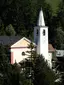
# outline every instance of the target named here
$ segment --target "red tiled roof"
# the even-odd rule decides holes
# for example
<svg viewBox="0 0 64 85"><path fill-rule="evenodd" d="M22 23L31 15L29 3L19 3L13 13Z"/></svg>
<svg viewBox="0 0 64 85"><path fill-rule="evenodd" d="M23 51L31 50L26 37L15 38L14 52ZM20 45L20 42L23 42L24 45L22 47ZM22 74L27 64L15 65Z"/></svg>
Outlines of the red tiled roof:
<svg viewBox="0 0 64 85"><path fill-rule="evenodd" d="M53 51L54 53L55 50L52 45L53 44L48 44L48 49L49 51Z"/></svg>

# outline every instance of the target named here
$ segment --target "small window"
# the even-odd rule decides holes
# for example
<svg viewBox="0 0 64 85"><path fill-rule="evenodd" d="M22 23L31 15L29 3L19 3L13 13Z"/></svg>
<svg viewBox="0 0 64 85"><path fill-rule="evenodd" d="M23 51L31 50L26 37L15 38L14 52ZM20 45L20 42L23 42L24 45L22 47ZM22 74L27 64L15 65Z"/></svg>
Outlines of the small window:
<svg viewBox="0 0 64 85"><path fill-rule="evenodd" d="M25 56L25 52L22 52L22 55Z"/></svg>
<svg viewBox="0 0 64 85"><path fill-rule="evenodd" d="M45 37L45 30L43 30L43 34Z"/></svg>
<svg viewBox="0 0 64 85"><path fill-rule="evenodd" d="M38 37L38 28L36 33L37 35Z"/></svg>

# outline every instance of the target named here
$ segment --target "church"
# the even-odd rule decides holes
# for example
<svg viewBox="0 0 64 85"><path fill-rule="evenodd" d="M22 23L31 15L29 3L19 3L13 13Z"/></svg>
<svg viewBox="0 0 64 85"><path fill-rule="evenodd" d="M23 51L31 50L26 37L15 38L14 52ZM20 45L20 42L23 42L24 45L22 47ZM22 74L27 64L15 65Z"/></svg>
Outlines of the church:
<svg viewBox="0 0 64 85"><path fill-rule="evenodd" d="M26 52L31 50L28 48L28 45L30 45L31 41L36 48L36 50L34 49L35 50L37 54L42 55L46 61L47 61L49 66L52 67L52 61L54 57L55 51L56 53L56 55L57 57L62 56L60 57L64 56L64 51L62 50L57 50L52 46L53 45L49 43L48 40L48 26L45 25L45 22L43 13L42 8L39 13L37 24L38 25L34 27L34 31L33 35L34 33L34 38L33 42L25 37L15 36L0 36L0 44L4 45L5 46L9 46L10 50L9 48L10 56L10 60L11 64L14 64L16 61L17 63L21 62L30 56L29 53Z"/></svg>
<svg viewBox="0 0 64 85"><path fill-rule="evenodd" d="M53 54L55 51L55 50L52 45L53 44L49 44L48 41L48 28L49 27L45 26L45 22L43 13L42 9L41 9L39 14L37 26L34 27L34 40L33 45L36 46L36 50L37 54L39 54L43 56L45 60L47 60L49 66L52 67L52 60ZM29 53L28 55L26 52L26 51L30 51L30 49L28 49L28 46L31 42L31 40L30 40L25 37L24 37L20 39L13 44L12 44L10 48L11 56L11 64L14 64L16 61L18 63L26 58L28 58ZM27 55L24 55L25 54Z"/></svg>

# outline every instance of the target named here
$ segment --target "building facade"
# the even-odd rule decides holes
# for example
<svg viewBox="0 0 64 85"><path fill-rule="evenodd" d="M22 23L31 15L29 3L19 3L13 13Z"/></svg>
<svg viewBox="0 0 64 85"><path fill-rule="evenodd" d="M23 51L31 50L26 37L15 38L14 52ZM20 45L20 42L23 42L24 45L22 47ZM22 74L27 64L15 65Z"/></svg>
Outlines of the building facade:
<svg viewBox="0 0 64 85"><path fill-rule="evenodd" d="M54 55L52 55L55 50L54 49L52 45L50 44L48 44L48 28L49 27L45 26L45 23L42 9L41 9L39 14L37 26L34 27L34 40L33 44L36 45L36 50L37 54L42 55L46 61L47 61L49 66L52 67L52 56ZM25 52L31 50L29 49L28 48L28 43L29 45L31 41L24 37L23 38L16 42L11 46L11 64L14 64L15 62L19 63L21 61L26 58L28 58L28 55L22 55L22 53L27 53Z"/></svg>

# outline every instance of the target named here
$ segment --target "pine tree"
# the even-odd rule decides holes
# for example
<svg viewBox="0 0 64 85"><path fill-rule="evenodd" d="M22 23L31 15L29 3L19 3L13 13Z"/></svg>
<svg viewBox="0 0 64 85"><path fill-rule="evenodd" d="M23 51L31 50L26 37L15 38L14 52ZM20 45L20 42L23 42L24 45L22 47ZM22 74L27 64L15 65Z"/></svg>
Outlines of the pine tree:
<svg viewBox="0 0 64 85"><path fill-rule="evenodd" d="M15 35L16 33L12 25L10 23L6 28L6 34L9 36Z"/></svg>
<svg viewBox="0 0 64 85"><path fill-rule="evenodd" d="M54 71L53 73L52 69L49 68L47 64L47 62L45 62L44 58L42 56L38 56L36 60L34 71L34 85L55 85L55 81L56 77Z"/></svg>

